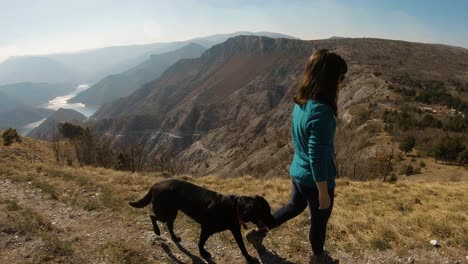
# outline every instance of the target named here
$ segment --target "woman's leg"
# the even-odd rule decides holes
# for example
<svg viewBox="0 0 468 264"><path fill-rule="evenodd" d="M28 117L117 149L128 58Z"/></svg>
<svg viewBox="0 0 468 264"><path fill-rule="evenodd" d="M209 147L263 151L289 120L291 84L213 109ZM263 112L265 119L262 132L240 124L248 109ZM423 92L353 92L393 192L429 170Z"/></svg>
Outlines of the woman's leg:
<svg viewBox="0 0 468 264"><path fill-rule="evenodd" d="M326 236L326 227L332 211L334 202L334 189L329 189L328 191L331 200L331 204L329 208L324 210L319 210L318 190L314 189L308 197L310 197L309 202L309 208L311 216L311 225L309 235L310 242L312 246L313 253L317 256L321 255L324 251L324 247Z"/></svg>
<svg viewBox="0 0 468 264"><path fill-rule="evenodd" d="M246 234L246 238L255 248L259 249L264 248L262 242L269 230L270 229L275 228L281 225L290 219L295 217L304 211L307 206L307 200L299 190L299 185L293 180L291 180L292 184L291 189L291 196L288 203L284 206L273 212L273 217L275 220L275 225L267 228L263 228L256 230L252 230Z"/></svg>
<svg viewBox="0 0 468 264"><path fill-rule="evenodd" d="M263 247L262 242L267 233L269 229L275 228L298 215L307 207L307 201L305 197L301 193L297 184L292 179L292 185L290 199L288 203L274 212L273 216L275 220L275 226L268 226L268 229L264 228L256 230L252 230L247 233L246 237L249 242L254 245L256 249Z"/></svg>
<svg viewBox="0 0 468 264"><path fill-rule="evenodd" d="M302 213L307 206L307 200L300 191L297 183L292 180L292 185L290 199L288 203L274 212L273 211L273 216L276 222L274 227L269 227L270 229L278 226Z"/></svg>

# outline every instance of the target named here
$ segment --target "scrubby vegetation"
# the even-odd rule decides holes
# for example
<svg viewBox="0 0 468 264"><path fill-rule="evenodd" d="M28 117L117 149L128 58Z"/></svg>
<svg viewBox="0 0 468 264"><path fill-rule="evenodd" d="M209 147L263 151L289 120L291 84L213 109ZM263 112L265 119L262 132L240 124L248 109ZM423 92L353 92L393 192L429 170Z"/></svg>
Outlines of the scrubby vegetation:
<svg viewBox="0 0 468 264"><path fill-rule="evenodd" d="M17 132L16 129L10 128L8 129L2 133L3 144L4 146L8 146L15 142L20 143L22 142L21 138Z"/></svg>
<svg viewBox="0 0 468 264"><path fill-rule="evenodd" d="M416 101L428 104L436 104L445 105L448 107L453 108L467 115L468 113L468 103L454 96L447 91L445 82L437 80L414 80L407 75L398 77L392 79L392 81L403 86L404 87L393 87L393 90L406 96L414 96ZM459 81L451 79L447 81L455 86L457 91L465 91L466 85L462 85Z"/></svg>
<svg viewBox="0 0 468 264"><path fill-rule="evenodd" d="M444 180L424 182L408 181L396 183L383 183L378 181L354 182L344 179L338 180L337 195L328 233L327 248L335 254L345 254L342 258L353 256L361 258L395 252L397 256L407 258L409 254L418 260L417 252L433 251L428 240L437 239L442 245L439 252L450 259L457 259L467 245L466 217L464 215L464 202L468 187L466 179L461 176L457 182ZM179 252L176 246L169 243L154 244L145 239L135 240L131 238L142 236L141 231L145 230L153 238L149 221L144 210L138 211L126 206L127 201L142 196L155 181L163 180L160 174L137 173L133 174L106 169L87 167L78 168L54 165L29 166L17 166L13 164L1 168L0 175L20 185L24 183L29 188L33 187L26 183L32 179L53 185L59 190L71 190L66 192L56 192L56 202L95 213L97 218L92 222L93 228L107 228L108 222L106 215L112 215L113 224L123 229L116 236L108 237L96 247L90 247L86 232L80 233L73 230L65 230L57 234L54 227L42 216L37 217L33 215L46 212L33 212L32 219L42 219L37 226L38 232L51 233L49 259L73 258L83 253L87 258L106 259L111 262L132 263L145 263L155 251L162 262L171 260L165 252ZM199 178L185 177L183 178L218 192L248 195L259 194L266 197L273 209L278 208L289 200L290 182L288 178L258 179L249 176L229 179L208 176ZM265 246L271 250L295 263L302 263L303 257L310 255L307 239L309 217L307 209L303 214L270 233L265 241ZM197 256L196 241L199 235L199 227L190 219L182 215L176 221L176 231L183 239L182 245ZM212 238L208 244L217 257L216 262L225 263L240 254L229 236L221 234ZM23 212L22 206L10 201L3 206L12 211ZM36 230L36 224L19 220L16 224L22 229L31 227ZM35 186L53 198L46 185ZM249 250L252 254L255 250L249 246ZM126 232L132 237L126 239ZM66 241L59 244L52 241ZM75 239L64 239L71 236Z"/></svg>
<svg viewBox="0 0 468 264"><path fill-rule="evenodd" d="M172 154L166 151L155 153L149 153L141 141L126 137L117 141L113 140L108 140L95 134L92 128L79 126L66 122L59 125L55 136L52 145L57 164L66 164L71 165L74 161L80 166L93 166L133 172L142 171L154 171L163 172L172 175L184 172L186 168L183 162L176 162Z"/></svg>
<svg viewBox="0 0 468 264"><path fill-rule="evenodd" d="M408 136L404 137L402 142L400 143L399 148L402 151L406 154L407 153L411 151L415 146L415 138L412 136Z"/></svg>
<svg viewBox="0 0 468 264"><path fill-rule="evenodd" d="M465 149L467 148L464 144L461 137L454 137L444 136L437 145L435 149L435 157L436 161L449 162L456 162L458 161L461 165L465 164L466 158L465 157L466 153Z"/></svg>

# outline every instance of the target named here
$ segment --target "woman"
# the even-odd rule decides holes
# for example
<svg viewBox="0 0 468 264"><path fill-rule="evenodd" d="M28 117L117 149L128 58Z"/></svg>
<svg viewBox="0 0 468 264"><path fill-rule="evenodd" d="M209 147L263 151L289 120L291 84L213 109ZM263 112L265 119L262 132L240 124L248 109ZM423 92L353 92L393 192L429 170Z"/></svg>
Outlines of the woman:
<svg viewBox="0 0 468 264"><path fill-rule="evenodd" d="M292 189L289 203L273 213L277 224L268 228L277 227L300 214L308 206L310 211L311 219L309 238L314 256L312 258L312 263L336 263L324 249L327 223L333 208L336 169L334 159L334 136L336 125L338 88L347 71L347 64L340 56L327 50L320 50L313 53L307 64L294 100L295 104L292 115L292 136L295 153L290 169L290 174L292 181ZM258 247L267 233L267 229L253 230L247 234L247 240Z"/></svg>

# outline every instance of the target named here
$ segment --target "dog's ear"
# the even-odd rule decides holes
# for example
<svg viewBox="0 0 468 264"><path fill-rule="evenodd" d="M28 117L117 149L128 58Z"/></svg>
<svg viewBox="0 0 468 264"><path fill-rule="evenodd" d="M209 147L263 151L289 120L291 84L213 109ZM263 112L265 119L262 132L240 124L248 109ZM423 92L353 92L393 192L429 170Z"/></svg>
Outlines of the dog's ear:
<svg viewBox="0 0 468 264"><path fill-rule="evenodd" d="M271 213L271 208L268 202L264 197L256 195L255 198L255 204L256 216L261 224L265 225L269 228L276 226L276 221Z"/></svg>

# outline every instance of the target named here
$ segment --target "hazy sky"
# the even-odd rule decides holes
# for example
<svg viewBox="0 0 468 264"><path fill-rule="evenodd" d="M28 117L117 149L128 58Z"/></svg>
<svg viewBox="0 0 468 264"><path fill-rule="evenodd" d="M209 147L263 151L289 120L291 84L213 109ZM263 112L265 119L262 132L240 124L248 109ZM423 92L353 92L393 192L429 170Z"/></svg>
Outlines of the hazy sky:
<svg viewBox="0 0 468 264"><path fill-rule="evenodd" d="M0 0L0 61L14 55L41 54L57 52L67 52L116 45L139 44L181 40L218 33L229 33L237 31L267 31L283 33L304 39L319 39L333 36L354 37L373 37L448 44L468 48L468 0L290 0L279 1L253 0L173 0L169 1L147 0Z"/></svg>

